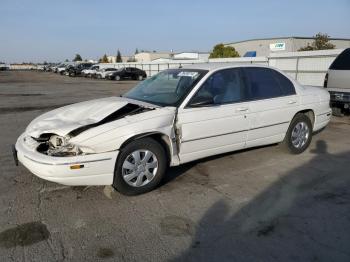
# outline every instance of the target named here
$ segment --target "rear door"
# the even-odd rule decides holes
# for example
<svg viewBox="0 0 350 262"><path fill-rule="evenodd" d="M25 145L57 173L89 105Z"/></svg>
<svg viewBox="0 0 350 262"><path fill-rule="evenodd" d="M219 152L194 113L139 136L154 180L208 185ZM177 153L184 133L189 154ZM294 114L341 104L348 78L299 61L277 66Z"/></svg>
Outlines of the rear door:
<svg viewBox="0 0 350 262"><path fill-rule="evenodd" d="M245 82L248 90L249 101L249 106L251 114L251 125L247 137L247 142L246 146L250 147L273 143L282 141L289 126L291 120L298 110L299 101L293 84L288 78L277 71L269 68L261 67L244 67L243 69Z"/></svg>
<svg viewBox="0 0 350 262"><path fill-rule="evenodd" d="M177 129L180 134L179 156L182 163L209 156L244 148L249 127L249 117L250 111L249 104L246 100L243 80L241 77L241 71L238 67L214 72L204 83L190 101L184 108L179 108L177 119ZM203 105L195 106L193 101L199 100L204 97L208 101L212 100L212 103Z"/></svg>

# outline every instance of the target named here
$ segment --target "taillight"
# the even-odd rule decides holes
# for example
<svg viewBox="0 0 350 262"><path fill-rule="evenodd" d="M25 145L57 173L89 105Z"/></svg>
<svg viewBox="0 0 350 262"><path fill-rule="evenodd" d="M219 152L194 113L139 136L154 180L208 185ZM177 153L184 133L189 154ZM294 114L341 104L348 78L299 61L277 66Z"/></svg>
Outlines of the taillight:
<svg viewBox="0 0 350 262"><path fill-rule="evenodd" d="M327 88L328 80L328 73L326 73L324 81L324 85L322 85L326 88Z"/></svg>

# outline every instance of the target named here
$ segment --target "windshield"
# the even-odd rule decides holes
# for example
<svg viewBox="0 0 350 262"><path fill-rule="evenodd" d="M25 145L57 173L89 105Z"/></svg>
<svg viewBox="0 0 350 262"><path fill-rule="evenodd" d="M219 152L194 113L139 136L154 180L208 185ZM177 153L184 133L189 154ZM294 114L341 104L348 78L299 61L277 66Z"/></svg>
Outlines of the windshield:
<svg viewBox="0 0 350 262"><path fill-rule="evenodd" d="M195 85L208 71L204 70L190 69L168 69L157 74L148 79L141 82L123 96L125 97L150 103L162 106L178 106Z"/></svg>

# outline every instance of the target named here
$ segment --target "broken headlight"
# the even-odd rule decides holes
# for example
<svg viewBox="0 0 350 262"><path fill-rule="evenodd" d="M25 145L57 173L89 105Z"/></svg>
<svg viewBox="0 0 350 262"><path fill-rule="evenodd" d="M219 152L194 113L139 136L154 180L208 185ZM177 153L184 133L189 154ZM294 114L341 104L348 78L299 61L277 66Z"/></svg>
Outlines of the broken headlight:
<svg viewBox="0 0 350 262"><path fill-rule="evenodd" d="M74 156L82 154L82 152L79 147L69 142L70 137L65 137L54 135L52 135L49 140L48 143L47 155L54 156Z"/></svg>

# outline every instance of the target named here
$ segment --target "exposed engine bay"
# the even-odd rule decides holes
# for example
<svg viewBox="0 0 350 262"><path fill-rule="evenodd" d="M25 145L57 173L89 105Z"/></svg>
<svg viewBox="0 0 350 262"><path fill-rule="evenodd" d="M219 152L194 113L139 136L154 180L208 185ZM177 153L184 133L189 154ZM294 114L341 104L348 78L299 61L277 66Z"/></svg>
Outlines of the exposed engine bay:
<svg viewBox="0 0 350 262"><path fill-rule="evenodd" d="M152 110L155 108L144 107L144 106L129 103L97 122L79 127L73 130L66 135L62 136L52 133L44 133L37 137L31 137L37 142L41 144L37 147L37 151L43 154L51 156L62 157L82 155L93 153L92 149L85 148L81 148L69 142L71 138L76 136L89 129L129 116L141 113Z"/></svg>

